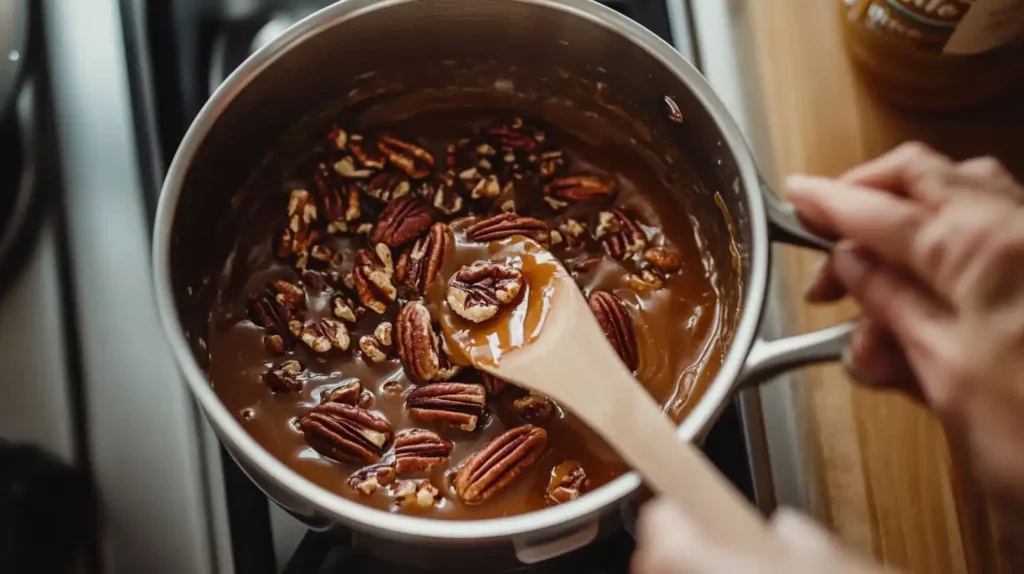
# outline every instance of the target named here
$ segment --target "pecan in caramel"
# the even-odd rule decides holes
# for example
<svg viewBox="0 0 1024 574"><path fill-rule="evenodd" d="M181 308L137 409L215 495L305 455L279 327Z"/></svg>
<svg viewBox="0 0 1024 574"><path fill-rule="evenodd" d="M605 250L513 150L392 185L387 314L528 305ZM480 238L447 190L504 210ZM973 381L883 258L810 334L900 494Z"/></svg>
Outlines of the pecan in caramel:
<svg viewBox="0 0 1024 574"><path fill-rule="evenodd" d="M420 238L399 256L395 271L398 282L420 294L425 294L435 281L445 254L452 242L452 236L447 224L439 222L432 225L428 233Z"/></svg>
<svg viewBox="0 0 1024 574"><path fill-rule="evenodd" d="M355 266L353 270L353 285L362 304L367 308L379 314L383 314L388 304L396 299L397 291L393 283L394 269L390 249L383 243L376 245L372 253L365 249L359 250L356 255Z"/></svg>
<svg viewBox="0 0 1024 574"><path fill-rule="evenodd" d="M614 208L599 213L597 225L594 232L594 237L599 241L606 252L615 259L623 260L643 251L647 243L646 235L639 225L622 210Z"/></svg>
<svg viewBox="0 0 1024 574"><path fill-rule="evenodd" d="M460 316L475 323L483 322L497 315L499 308L515 301L525 285L525 279L521 271L511 265L482 261L464 267L457 271L450 280L446 296L446 300L453 311Z"/></svg>
<svg viewBox="0 0 1024 574"><path fill-rule="evenodd" d="M513 212L507 212L479 220L466 228L466 236L470 241L483 242L502 240L516 235L520 235L531 238L543 244L550 240L549 228L546 223L538 219L519 215Z"/></svg>
<svg viewBox="0 0 1024 574"><path fill-rule="evenodd" d="M397 247L413 241L429 228L433 222L434 211L426 202L411 196L404 196L389 203L382 212L369 234L369 241L373 244L382 243L390 247Z"/></svg>
<svg viewBox="0 0 1024 574"><path fill-rule="evenodd" d="M327 402L319 405L299 421L299 425L309 445L320 454L337 461L347 463L364 463L371 464L379 461L392 435L391 425L387 420L364 409L347 404L334 402Z"/></svg>
<svg viewBox="0 0 1024 574"><path fill-rule="evenodd" d="M638 365L638 350L633 328L632 319L621 300L613 294L602 291L593 291L589 297L588 302L589 306L607 339L630 371L635 371Z"/></svg>
<svg viewBox="0 0 1024 574"><path fill-rule="evenodd" d="M406 407L410 416L419 420L448 423L462 430L469 431L475 430L480 419L483 414L486 401L486 392L483 385L471 383L447 382L440 382L421 386L409 393L406 399Z"/></svg>
<svg viewBox="0 0 1024 574"><path fill-rule="evenodd" d="M546 501L550 504L560 504L576 500L588 485L589 481L581 464L577 461L571 460L561 463L552 469L550 478L546 490Z"/></svg>
<svg viewBox="0 0 1024 574"><path fill-rule="evenodd" d="M509 430L494 439L469 458L458 470L454 483L457 495L466 504L479 504L493 497L539 460L546 447L547 441L547 434L545 430L537 426L526 424Z"/></svg>
<svg viewBox="0 0 1024 574"><path fill-rule="evenodd" d="M412 472L419 472L429 470L446 462L454 446L454 442L442 438L436 433L423 429L411 429L400 432L396 435L394 444L395 470L400 475Z"/></svg>

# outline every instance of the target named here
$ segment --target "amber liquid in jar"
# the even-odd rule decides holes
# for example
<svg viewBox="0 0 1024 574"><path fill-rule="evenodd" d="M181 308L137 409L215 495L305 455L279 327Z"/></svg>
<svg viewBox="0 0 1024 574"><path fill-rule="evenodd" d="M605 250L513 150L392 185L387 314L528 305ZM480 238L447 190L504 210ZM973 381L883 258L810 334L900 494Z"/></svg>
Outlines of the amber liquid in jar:
<svg viewBox="0 0 1024 574"><path fill-rule="evenodd" d="M847 47L857 71L871 92L891 103L902 106L926 109L952 109L980 103L994 96L1024 72L1024 0L842 0L843 30Z"/></svg>

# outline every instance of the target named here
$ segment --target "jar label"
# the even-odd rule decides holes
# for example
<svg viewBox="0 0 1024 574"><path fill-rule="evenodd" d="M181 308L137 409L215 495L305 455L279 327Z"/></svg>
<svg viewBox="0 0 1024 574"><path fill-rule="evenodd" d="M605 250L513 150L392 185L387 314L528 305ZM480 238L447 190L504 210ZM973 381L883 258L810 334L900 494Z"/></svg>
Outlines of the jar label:
<svg viewBox="0 0 1024 574"><path fill-rule="evenodd" d="M905 37L923 50L958 55L977 54L1000 46L1012 40L1024 27L1024 0L870 0L864 13L864 24L869 29ZM846 0L848 4L856 4L858 0Z"/></svg>

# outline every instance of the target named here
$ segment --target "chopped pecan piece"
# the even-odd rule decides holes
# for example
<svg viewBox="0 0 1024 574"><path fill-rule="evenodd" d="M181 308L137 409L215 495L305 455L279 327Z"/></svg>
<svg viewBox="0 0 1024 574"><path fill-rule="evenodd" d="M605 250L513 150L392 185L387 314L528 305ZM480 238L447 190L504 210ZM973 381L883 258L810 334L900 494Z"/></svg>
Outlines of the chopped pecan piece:
<svg viewBox="0 0 1024 574"><path fill-rule="evenodd" d="M621 300L613 294L602 291L593 291L588 300L589 306L607 339L630 371L635 371L638 365L638 350L633 328L632 319Z"/></svg>
<svg viewBox="0 0 1024 574"><path fill-rule="evenodd" d="M334 163L333 168L335 172L344 177L354 179L363 179L368 178L374 174L373 170L365 167L358 166L356 160L351 156L346 156Z"/></svg>
<svg viewBox="0 0 1024 574"><path fill-rule="evenodd" d="M454 482L457 495L466 504L479 504L491 498L513 481L541 457L546 447L547 435L545 430L533 425L526 424L509 430L494 439L469 458L459 469Z"/></svg>
<svg viewBox="0 0 1024 574"><path fill-rule="evenodd" d="M427 308L420 301L410 301L403 306L395 320L399 356L406 374L415 383L422 384L432 381L451 379L461 368L451 364L435 330Z"/></svg>
<svg viewBox="0 0 1024 574"><path fill-rule="evenodd" d="M486 399L486 391L482 385L473 383L441 382L418 387L408 394L406 401L406 407L410 416L419 420L446 422L462 430L469 431L475 430L484 410Z"/></svg>
<svg viewBox="0 0 1024 574"><path fill-rule="evenodd" d="M393 282L394 270L390 250L385 244L377 244L372 253L365 249L359 250L356 255L353 273L353 285L362 304L376 313L381 314L385 312L388 303L393 302L397 296L397 291Z"/></svg>
<svg viewBox="0 0 1024 574"><path fill-rule="evenodd" d="M491 174L478 180L471 189L470 194L471 198L476 199L497 199L504 191L508 191L512 188L507 187L510 183L503 187L500 182L497 175Z"/></svg>
<svg viewBox="0 0 1024 574"><path fill-rule="evenodd" d="M410 196L405 196L393 201L386 206L369 234L369 241L373 244L382 243L390 247L395 247L403 245L415 239L430 227L433 222L434 210L427 204L421 200Z"/></svg>
<svg viewBox="0 0 1024 574"><path fill-rule="evenodd" d="M378 170L384 167L386 160L385 155L382 150L368 142L361 134L352 134L349 140L348 147L361 165L370 170Z"/></svg>
<svg viewBox="0 0 1024 574"><path fill-rule="evenodd" d="M388 353L391 349L393 344L392 335L392 324L386 321L381 323L376 327L372 336L368 335L361 336L359 343L360 348L365 356L375 363L381 363L387 360Z"/></svg>
<svg viewBox="0 0 1024 574"><path fill-rule="evenodd" d="M678 255L673 251L664 247L653 247L646 250L643 255L645 260L663 273L673 273L681 269L681 262Z"/></svg>
<svg viewBox="0 0 1024 574"><path fill-rule="evenodd" d="M562 151L558 150L552 150L541 153L538 166L539 172L542 178L551 178L561 171L565 164Z"/></svg>
<svg viewBox="0 0 1024 574"><path fill-rule="evenodd" d="M423 509L433 507L440 498L440 491L427 479L401 480L394 488L393 492L397 505L405 507L415 507Z"/></svg>
<svg viewBox="0 0 1024 574"><path fill-rule="evenodd" d="M517 399L513 401L513 408L519 417L528 420L539 420L548 418L554 411L554 403L546 396L542 394L531 391L528 395Z"/></svg>
<svg viewBox="0 0 1024 574"><path fill-rule="evenodd" d="M616 193L617 189L614 181L603 177L592 175L575 175L556 178L543 187L543 192L545 198L552 207L557 208L565 207L570 203L581 201L605 201L613 199Z"/></svg>
<svg viewBox="0 0 1024 574"><path fill-rule="evenodd" d="M425 294L435 281L445 254L452 242L452 238L449 226L441 221L432 225L428 233L416 240L414 244L400 255L395 271L397 280L402 284L421 294Z"/></svg>
<svg viewBox="0 0 1024 574"><path fill-rule="evenodd" d="M393 483L396 477L396 471L391 465L383 464L377 464L366 467L360 469L351 474L348 479L348 484L350 488L359 492L364 495L371 495L382 487Z"/></svg>
<svg viewBox="0 0 1024 574"><path fill-rule="evenodd" d="M565 243L566 247L570 249L574 249L582 247L587 242L586 234L587 230L586 225L573 218L569 218L559 223L558 230Z"/></svg>
<svg viewBox="0 0 1024 574"><path fill-rule="evenodd" d="M282 337L281 344L282 352L286 342L291 342L291 336L295 335L294 328L299 310L305 308L305 295L300 286L281 280L271 282L263 292L250 294L248 302L248 311L249 317L256 325L265 329L269 336L276 335ZM277 341L270 342L269 338L265 342L269 350L273 344L275 351L277 347Z"/></svg>
<svg viewBox="0 0 1024 574"><path fill-rule="evenodd" d="M312 411L300 420L299 425L309 445L323 456L345 463L375 463L379 461L392 435L391 425L387 420L364 409L347 404L334 402L327 402L314 407Z"/></svg>
<svg viewBox="0 0 1024 574"><path fill-rule="evenodd" d="M546 490L546 501L550 504L559 504L576 500L587 486L589 486L589 481L584 470L579 462L572 460L561 463L553 468Z"/></svg>
<svg viewBox="0 0 1024 574"><path fill-rule="evenodd" d="M393 173L380 173L373 178L367 185L366 194L375 199L388 203L395 199L400 198L409 194L411 190L411 186L406 176Z"/></svg>
<svg viewBox="0 0 1024 574"><path fill-rule="evenodd" d="M325 290L327 286L327 278L323 272L308 269L303 271L301 277L302 283L312 290L321 292Z"/></svg>
<svg viewBox="0 0 1024 574"><path fill-rule="evenodd" d="M288 222L282 234L277 251L277 255L282 258L296 257L296 268L304 269L310 247L315 243L319 236L318 231L314 228L318 218L318 211L314 200L309 192L304 189L293 189L290 194L287 208Z"/></svg>
<svg viewBox="0 0 1024 574"><path fill-rule="evenodd" d="M509 265L484 261L465 266L455 273L450 281L446 296L446 300L453 311L461 317L476 323L488 320L496 315L500 307L512 303L519 295L525 284L525 278L520 270Z"/></svg>
<svg viewBox="0 0 1024 574"><path fill-rule="evenodd" d="M334 315L340 319L350 323L355 323L362 314L363 309L355 304L349 296L339 295L334 298L332 305L332 310Z"/></svg>
<svg viewBox="0 0 1024 574"><path fill-rule="evenodd" d="M626 279L629 286L636 291L643 293L653 291L664 287L664 276L658 269L651 267L644 267L636 274L629 274Z"/></svg>
<svg viewBox="0 0 1024 574"><path fill-rule="evenodd" d="M399 475L429 470L445 462L448 458L454 446L453 442L442 438L434 432L423 429L412 429L400 432L396 435L394 444L395 468Z"/></svg>
<svg viewBox="0 0 1024 574"><path fill-rule="evenodd" d="M436 210L446 215L451 216L461 212L464 206L464 201L462 196L456 188L454 176L449 173L439 175L435 182L431 183L425 183L422 189L423 196L428 199Z"/></svg>
<svg viewBox="0 0 1024 574"><path fill-rule="evenodd" d="M348 349L350 345L350 336L347 328L344 323L330 318L322 318L316 321L308 323L303 327L299 336L302 341L314 351L318 353L326 353L335 348L343 351Z"/></svg>
<svg viewBox="0 0 1024 574"><path fill-rule="evenodd" d="M363 386L359 379L350 379L322 394L320 398L321 402L333 402L354 405L358 404L363 393Z"/></svg>
<svg viewBox="0 0 1024 574"><path fill-rule="evenodd" d="M641 252L645 249L647 240L645 233L632 219L618 208L600 212L598 216L599 220L594 233L595 238L600 241L605 251L612 257L618 260L622 260Z"/></svg>
<svg viewBox="0 0 1024 574"><path fill-rule="evenodd" d="M315 179L319 196L324 209L324 215L327 221L327 231L331 234L350 231L357 225L363 214L359 184L339 182L332 178L326 166L320 163L315 174Z"/></svg>
<svg viewBox="0 0 1024 574"><path fill-rule="evenodd" d="M546 243L550 238L549 230L547 224L540 220L510 212L506 212L477 221L466 229L466 237L470 240L476 242L486 242L504 239L517 235L529 237L541 243Z"/></svg>
<svg viewBox="0 0 1024 574"><path fill-rule="evenodd" d="M265 373L263 378L268 387L275 393L284 393L297 392L301 390L303 385L298 376L303 370L302 366L296 359L283 362L277 369L272 369Z"/></svg>
<svg viewBox="0 0 1024 574"><path fill-rule="evenodd" d="M430 174L435 161L433 156L426 150L412 143L403 141L388 135L382 135L378 142L378 148L388 159L394 165L414 179L421 179Z"/></svg>

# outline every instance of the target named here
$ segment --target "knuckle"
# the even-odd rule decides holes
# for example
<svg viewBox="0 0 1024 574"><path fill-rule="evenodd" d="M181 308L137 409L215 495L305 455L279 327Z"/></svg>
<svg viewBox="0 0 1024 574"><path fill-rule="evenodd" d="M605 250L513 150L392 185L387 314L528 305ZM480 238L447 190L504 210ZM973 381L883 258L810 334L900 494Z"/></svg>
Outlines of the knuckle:
<svg viewBox="0 0 1024 574"><path fill-rule="evenodd" d="M1003 165L999 160L992 156L981 156L963 162L959 167L960 170L979 176L992 179L1002 178L1008 175L1008 173Z"/></svg>
<svg viewBox="0 0 1024 574"><path fill-rule="evenodd" d="M935 150L923 142L914 140L902 143L896 148L893 153L909 161L938 157L939 155Z"/></svg>

